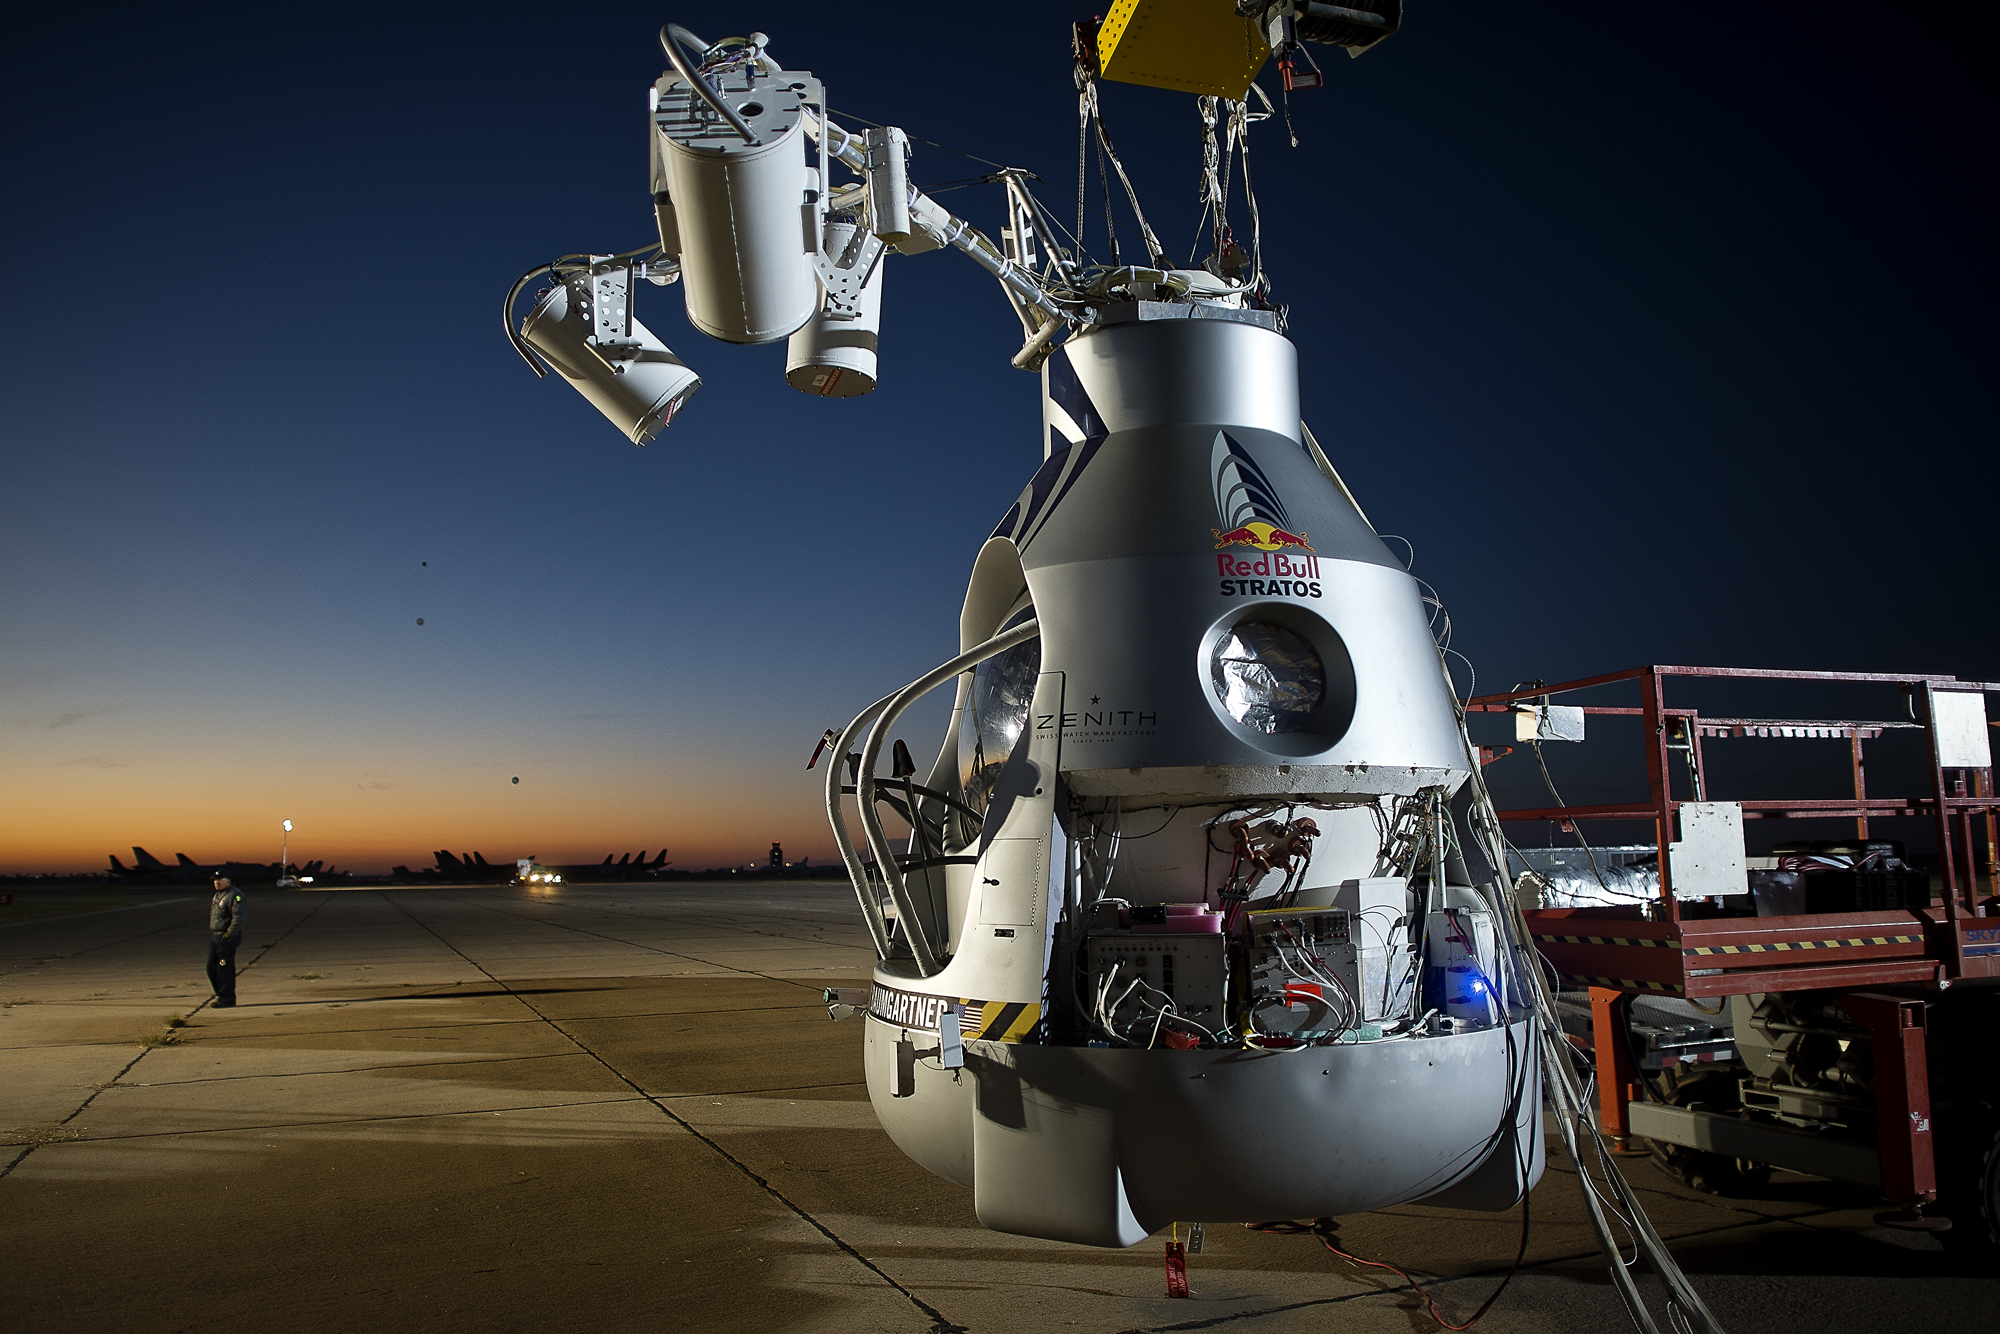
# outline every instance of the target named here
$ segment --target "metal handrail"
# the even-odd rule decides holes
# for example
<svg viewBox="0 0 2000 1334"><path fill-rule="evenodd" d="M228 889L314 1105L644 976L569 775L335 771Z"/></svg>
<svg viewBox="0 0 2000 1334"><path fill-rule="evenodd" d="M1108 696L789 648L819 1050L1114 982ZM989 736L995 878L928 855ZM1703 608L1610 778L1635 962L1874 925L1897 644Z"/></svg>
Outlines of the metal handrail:
<svg viewBox="0 0 2000 1334"><path fill-rule="evenodd" d="M690 63L679 48L682 43L700 50L703 58L714 49L679 24L667 23L660 29L659 40L670 62L698 96L725 119L749 146L760 146L762 142L737 112L728 105L700 71L699 62Z"/></svg>
<svg viewBox="0 0 2000 1334"><path fill-rule="evenodd" d="M905 881L876 810L874 769L890 729L910 704L940 684L1017 645L1039 637L1039 620L1031 620L993 637L935 669L899 691L881 708L864 748L857 780L859 809L867 839L903 923L921 976L930 976L940 970L938 958L914 910ZM848 732L842 732L842 756Z"/></svg>
<svg viewBox="0 0 2000 1334"><path fill-rule="evenodd" d="M843 729L831 747L825 787L825 808L838 848L854 888L879 959L888 959L893 947L880 906L872 892L866 866L861 860L848 833L840 805L840 798L848 789L839 780L850 740L862 726L875 717L895 696L890 694L867 707Z"/></svg>
<svg viewBox="0 0 2000 1334"><path fill-rule="evenodd" d="M976 824L983 824L983 817L979 811L946 793L922 784L913 784L906 778L901 780L903 786L912 790L916 795L939 801L969 817ZM859 796L859 789L851 783L841 787L841 794ZM893 808L900 808L903 803L896 803L892 797L884 798L877 799L891 801Z"/></svg>

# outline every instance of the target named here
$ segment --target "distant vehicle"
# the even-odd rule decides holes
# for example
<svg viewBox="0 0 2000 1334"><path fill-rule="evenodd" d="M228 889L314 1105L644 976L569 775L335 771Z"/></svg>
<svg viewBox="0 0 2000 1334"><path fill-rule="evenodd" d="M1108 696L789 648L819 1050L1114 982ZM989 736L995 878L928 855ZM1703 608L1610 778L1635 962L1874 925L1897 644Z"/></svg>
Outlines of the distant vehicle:
<svg viewBox="0 0 2000 1334"><path fill-rule="evenodd" d="M488 861L477 851L457 855L448 850L433 851L435 867L416 871L400 865L392 869L397 879L475 884L486 883L496 884L520 882L522 864L533 865L536 874L559 876L561 883L579 881L602 882L650 878L666 866L667 849L663 848L650 860L643 851L616 857L608 853L601 863L569 864L542 864L533 856L497 863Z"/></svg>
<svg viewBox="0 0 2000 1334"><path fill-rule="evenodd" d="M559 875L565 881L586 881L590 882L623 881L651 878L666 866L667 849L663 847L655 858L648 860L643 850L636 854L628 853L614 862L612 854L608 854L602 862L594 864L538 865L539 870Z"/></svg>
<svg viewBox="0 0 2000 1334"><path fill-rule="evenodd" d="M531 858L518 859L514 883L541 886L549 886L562 884L564 878L557 870L539 865Z"/></svg>
<svg viewBox="0 0 2000 1334"><path fill-rule="evenodd" d="M323 869L323 861L317 859L307 862L303 867L288 866L276 882L276 886L281 889L290 889L311 886L320 881L337 877L345 879L348 873L334 871L330 868Z"/></svg>

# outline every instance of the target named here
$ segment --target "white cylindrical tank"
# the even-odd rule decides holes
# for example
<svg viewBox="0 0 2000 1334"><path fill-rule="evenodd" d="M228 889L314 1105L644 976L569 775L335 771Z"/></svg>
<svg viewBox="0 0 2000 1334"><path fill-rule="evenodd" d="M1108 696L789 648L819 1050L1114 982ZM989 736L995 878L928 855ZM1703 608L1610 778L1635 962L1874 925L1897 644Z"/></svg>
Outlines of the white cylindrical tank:
<svg viewBox="0 0 2000 1334"><path fill-rule="evenodd" d="M813 84L809 75L759 72L754 63L717 77L719 95L742 117L759 142L751 145L683 80L670 73L659 84L654 120L679 243L682 280L690 320L702 333L734 343L766 343L790 336L816 314L820 293L812 258L817 249L817 174L808 169L801 97Z"/></svg>
<svg viewBox="0 0 2000 1334"><path fill-rule="evenodd" d="M630 358L608 364L584 342L592 330L588 304L591 299L590 274L578 274L542 293L521 327L522 337L586 398L638 445L645 445L659 433L700 386L701 379L635 318L629 320L630 335L641 346L625 350Z"/></svg>
<svg viewBox="0 0 2000 1334"><path fill-rule="evenodd" d="M853 315L844 314L830 302L823 302L819 313L789 338L786 382L805 393L829 397L859 396L871 392L877 385L877 347L880 322L884 262L879 257L859 295L858 310ZM826 251L838 259L861 230L851 222L828 222L826 229Z"/></svg>

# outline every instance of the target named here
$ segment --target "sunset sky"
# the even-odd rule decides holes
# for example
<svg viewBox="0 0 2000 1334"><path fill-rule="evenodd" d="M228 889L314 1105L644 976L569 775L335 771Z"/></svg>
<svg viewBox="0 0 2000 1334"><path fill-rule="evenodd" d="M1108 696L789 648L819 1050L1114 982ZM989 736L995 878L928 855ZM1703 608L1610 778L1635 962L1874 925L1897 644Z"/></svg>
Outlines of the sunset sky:
<svg viewBox="0 0 2000 1334"><path fill-rule="evenodd" d="M683 868L833 851L804 761L820 731L950 655L972 555L1038 462L1037 379L1008 366L1020 330L989 277L948 252L890 261L880 390L862 400L816 401L784 386L782 346L731 348L692 330L678 289L644 289L636 310L706 381L680 422L640 451L561 383L535 381L499 333L499 302L516 274L561 252L629 250L651 235L642 121L665 17L712 39L762 28L781 60L824 78L835 109L1040 173L1058 213L1073 209L1076 130L1065 7L770 5L39 7L12 26L5 245L13 263L0 455L0 872L101 869L109 852L275 861L285 817L293 854L375 871L449 849L567 861L664 846ZM1895 33L1880 6L1741 6L1714 32L1658 6L1515 7L1414 4L1403 32L1361 61L1320 49L1330 87L1292 98L1299 149L1270 121L1252 142L1269 259L1301 353L1306 416L1380 528L1408 536L1486 690L1658 661L2000 675L1992 608L1993 110L1984 37L1937 16ZM1177 247L1195 234L1198 139L1190 98L1112 84L1105 113L1157 227ZM932 186L987 169L919 143L912 179ZM939 200L997 234L999 189L977 185ZM904 727L915 751L936 751L943 696Z"/></svg>

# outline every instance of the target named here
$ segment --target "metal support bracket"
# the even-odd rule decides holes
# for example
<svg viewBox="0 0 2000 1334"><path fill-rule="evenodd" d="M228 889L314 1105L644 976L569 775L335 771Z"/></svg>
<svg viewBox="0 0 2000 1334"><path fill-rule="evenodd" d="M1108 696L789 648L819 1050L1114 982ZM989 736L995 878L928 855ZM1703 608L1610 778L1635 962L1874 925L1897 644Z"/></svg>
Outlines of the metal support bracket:
<svg viewBox="0 0 2000 1334"><path fill-rule="evenodd" d="M1034 272L1040 266L1040 257L1037 252L1037 221L1032 204L1015 173L1007 171L1004 175L1008 203L1007 218L1001 232L1004 252L1008 260L1026 272Z"/></svg>
<svg viewBox="0 0 2000 1334"><path fill-rule="evenodd" d="M589 330L584 339L585 346L615 373L623 373L629 364L639 359L645 348L644 341L632 336L631 291L632 269L629 264L598 264L595 256L591 268L566 279L571 304L582 306L578 313L589 321Z"/></svg>
<svg viewBox="0 0 2000 1334"><path fill-rule="evenodd" d="M835 259L821 253L813 255L815 271L825 289L825 304L829 313L850 318L858 316L861 310L861 294L886 248L884 239L863 229L857 228L844 251Z"/></svg>
<svg viewBox="0 0 2000 1334"><path fill-rule="evenodd" d="M1838 997L1839 1005L1869 1032L1874 1061L1881 1182L1885 1197L1917 1205L1934 1202L1937 1194L1926 1047L1925 1004L1924 1000L1871 992L1855 992Z"/></svg>
<svg viewBox="0 0 2000 1334"><path fill-rule="evenodd" d="M1598 1080L1600 1130L1618 1148L1623 1149L1632 1133L1629 1112L1633 1084L1638 1081L1626 1033L1626 1018L1632 996L1624 991L1592 986L1589 990L1593 1027L1593 1044Z"/></svg>

